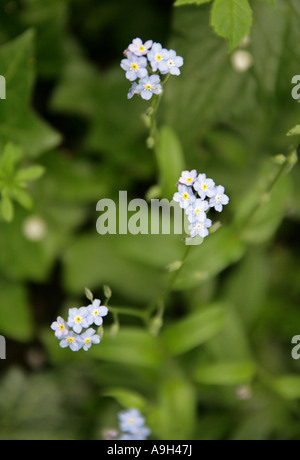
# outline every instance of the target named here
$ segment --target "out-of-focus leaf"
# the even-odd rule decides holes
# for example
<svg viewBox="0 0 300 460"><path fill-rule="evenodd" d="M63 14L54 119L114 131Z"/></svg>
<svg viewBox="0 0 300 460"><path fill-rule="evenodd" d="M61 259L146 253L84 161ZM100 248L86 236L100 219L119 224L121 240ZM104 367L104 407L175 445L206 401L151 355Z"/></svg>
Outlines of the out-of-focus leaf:
<svg viewBox="0 0 300 460"><path fill-rule="evenodd" d="M0 147L3 147L8 142L12 142L18 145L24 150L24 154L30 157L34 157L59 144L61 138L59 134L38 117L32 110L30 106L30 101L34 80L34 58L33 49L34 35L31 29L19 37L8 43L0 48L0 55L1 71L6 79L6 100L1 102L0 107L0 134L1 136Z"/></svg>
<svg viewBox="0 0 300 460"><path fill-rule="evenodd" d="M164 328L162 336L164 344L171 355L179 355L192 349L213 338L222 328L224 324L227 312L226 311L226 305L216 305L212 304L203 310L202 309L185 317L181 320Z"/></svg>
<svg viewBox="0 0 300 460"><path fill-rule="evenodd" d="M160 180L160 196L171 200L174 193L174 189L184 167L184 159L181 146L176 134L170 127L164 126L159 131L158 138L158 142L155 148Z"/></svg>
<svg viewBox="0 0 300 460"><path fill-rule="evenodd" d="M0 280L0 334L2 334L6 337L21 341L27 341L31 339L33 335L33 321L28 296L25 288L23 284L6 280L2 277ZM9 360L9 350L7 350L7 355Z"/></svg>
<svg viewBox="0 0 300 460"><path fill-rule="evenodd" d="M210 385L234 385L243 384L247 383L252 380L256 372L256 365L252 362L222 362L220 363L199 365L195 371L195 379L198 383Z"/></svg>
<svg viewBox="0 0 300 460"><path fill-rule="evenodd" d="M219 229L219 230L205 239L202 245L192 247L191 252L179 275L175 285L175 289L187 289L198 285L202 282L207 280L215 276L233 263L237 261L243 256L245 249L245 245L238 237L235 231L228 227Z"/></svg>
<svg viewBox="0 0 300 460"><path fill-rule="evenodd" d="M30 181L38 179L45 173L45 169L41 166L37 165L21 169L17 172L15 177L18 181L22 182L23 181Z"/></svg>
<svg viewBox="0 0 300 460"><path fill-rule="evenodd" d="M11 222L13 218L14 213L14 209L13 204L10 198L7 194L3 193L2 192L1 203L1 207L2 215L5 221L7 222Z"/></svg>
<svg viewBox="0 0 300 460"><path fill-rule="evenodd" d="M195 421L196 395L193 386L187 381L181 378L175 376L169 378L160 385L159 390L159 395L158 406L149 417L150 425L157 436L161 439L167 439L180 440L193 439L195 427Z"/></svg>
<svg viewBox="0 0 300 460"><path fill-rule="evenodd" d="M154 368L161 366L162 358L158 342L155 338L142 329L138 328L122 327L114 338L109 335L109 333L104 334L101 344L99 346L95 346L89 351L91 355L99 359L104 360L131 364L132 365Z"/></svg>
<svg viewBox="0 0 300 460"><path fill-rule="evenodd" d="M296 375L281 375L280 377L274 378L270 381L270 385L279 395L288 400L294 400L300 398L300 377Z"/></svg>
<svg viewBox="0 0 300 460"><path fill-rule="evenodd" d="M112 388L108 388L104 390L103 395L109 397L111 397L118 401L123 407L128 409L132 408L136 408L142 411L146 408L147 402L144 397L137 393L131 390L126 389L124 388L114 387Z"/></svg>
<svg viewBox="0 0 300 460"><path fill-rule="evenodd" d="M206 3L208 3L212 0L176 0L173 6L183 6L191 4L200 5Z"/></svg>
<svg viewBox="0 0 300 460"><path fill-rule="evenodd" d="M248 0L214 0L212 11L211 24L214 28L215 32L220 36L229 39L229 48L231 52L250 31L252 23L252 11L250 6Z"/></svg>

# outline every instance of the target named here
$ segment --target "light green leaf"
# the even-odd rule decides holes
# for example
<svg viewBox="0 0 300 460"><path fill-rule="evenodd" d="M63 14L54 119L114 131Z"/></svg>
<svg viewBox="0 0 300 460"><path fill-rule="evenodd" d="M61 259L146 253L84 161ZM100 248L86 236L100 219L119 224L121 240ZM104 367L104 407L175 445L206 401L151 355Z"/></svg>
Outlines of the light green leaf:
<svg viewBox="0 0 300 460"><path fill-rule="evenodd" d="M180 440L193 439L195 427L196 417L195 409L197 403L195 390L191 384L185 379L174 376L169 378L159 386L159 401L158 406L149 417L150 425L153 429L160 439L165 439Z"/></svg>
<svg viewBox="0 0 300 460"><path fill-rule="evenodd" d="M226 306L222 305L216 305L212 304L212 305L204 309L189 315L172 325L166 327L163 332L162 337L165 346L170 354L175 355L179 355L192 349L213 338L223 327L227 313Z"/></svg>
<svg viewBox="0 0 300 460"><path fill-rule="evenodd" d="M196 5L200 5L206 3L208 3L212 0L176 0L173 6L177 7L178 6L190 5L191 4Z"/></svg>
<svg viewBox="0 0 300 460"><path fill-rule="evenodd" d="M103 393L104 396L111 397L118 401L123 407L127 409L132 408L136 408L142 411L146 408L147 403L145 399L141 395L136 392L123 388L113 387L105 390Z"/></svg>
<svg viewBox="0 0 300 460"><path fill-rule="evenodd" d="M270 383L271 387L279 394L285 399L290 400L300 399L300 377L296 375L284 375L273 379Z"/></svg>
<svg viewBox="0 0 300 460"><path fill-rule="evenodd" d="M229 39L229 51L232 51L250 31L252 23L252 11L250 6L248 0L215 0L212 8L211 23L217 35Z"/></svg>
<svg viewBox="0 0 300 460"><path fill-rule="evenodd" d="M17 181L22 182L32 181L40 178L45 172L45 168L41 166L37 165L21 169L16 173L15 178Z"/></svg>
<svg viewBox="0 0 300 460"><path fill-rule="evenodd" d="M296 125L295 127L288 131L287 136L293 136L300 135L300 125Z"/></svg>
<svg viewBox="0 0 300 460"><path fill-rule="evenodd" d="M104 334L100 346L95 346L90 350L90 354L99 359L116 362L127 363L127 364L152 368L158 367L161 363L161 358L159 346L157 340L147 332L139 328L129 328L122 326L117 335L113 338L108 333Z"/></svg>
<svg viewBox="0 0 300 460"><path fill-rule="evenodd" d="M198 383L212 385L235 385L248 383L252 379L256 372L256 368L253 362L233 362L225 363L221 363L202 365L197 366L195 373L195 379Z"/></svg>
<svg viewBox="0 0 300 460"><path fill-rule="evenodd" d="M176 184L184 167L184 158L181 145L175 132L169 126L165 126L160 129L157 146L156 145L155 149L159 171L160 188L161 196L170 200L174 194Z"/></svg>
<svg viewBox="0 0 300 460"><path fill-rule="evenodd" d="M21 341L27 341L32 338L33 330L33 319L31 315L30 306L28 299L26 290L22 283L13 282L4 279L0 279L0 334L2 334L6 337Z"/></svg>
<svg viewBox="0 0 300 460"><path fill-rule="evenodd" d="M31 108L31 94L34 82L34 56L33 49L34 35L31 29L17 38L1 47L0 52L1 73L6 77L6 100L2 101L0 105L0 147L3 147L8 141L17 144L24 150L24 154L33 157L57 145L61 139L60 135L51 128L34 113Z"/></svg>
<svg viewBox="0 0 300 460"><path fill-rule="evenodd" d="M13 190L13 196L18 202L21 206L28 210L30 210L31 209L33 205L33 201L31 197L28 192L20 188L17 188Z"/></svg>
<svg viewBox="0 0 300 460"><path fill-rule="evenodd" d="M14 209L13 204L10 198L7 194L2 194L1 203L1 209L3 217L6 222L11 222L13 218L14 213Z"/></svg>
<svg viewBox="0 0 300 460"><path fill-rule="evenodd" d="M9 142L4 146L2 154L0 156L0 169L4 174L5 175L10 175L13 171L16 165L22 157L23 153L21 148Z"/></svg>

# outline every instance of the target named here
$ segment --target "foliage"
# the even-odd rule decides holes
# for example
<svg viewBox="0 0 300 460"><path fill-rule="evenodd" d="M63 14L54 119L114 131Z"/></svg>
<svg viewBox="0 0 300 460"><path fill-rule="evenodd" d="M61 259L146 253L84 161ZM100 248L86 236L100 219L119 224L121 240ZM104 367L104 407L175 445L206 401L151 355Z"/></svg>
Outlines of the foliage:
<svg viewBox="0 0 300 460"><path fill-rule="evenodd" d="M0 100L0 334L6 337L7 359L0 364L0 439L102 439L102 431L116 426L119 410L135 407L142 411L152 431L151 439L299 439L299 362L291 358L292 337L300 333L299 282L300 169L297 161L300 115L299 104L291 97L293 75L300 75L300 7L298 1L233 0L157 2L142 0L139 8L130 9L124 0L32 0L4 1L0 17L0 69L6 80L6 100ZM97 201L109 197L118 204L120 190L126 190L129 198L171 198L182 169L195 169L225 185L230 201L214 230L201 245L190 246L189 255L180 234L99 235L96 231ZM123 50L138 35L144 40L154 39L185 57L180 76L169 80L157 113L157 141L153 150L147 147L148 132L145 114L150 105L140 98L127 100L128 84L120 67ZM86 296L111 300L101 343L87 352L60 349L49 326L58 315L65 317L69 308L85 304ZM242 72L234 62L240 50L251 56L251 65ZM240 43L246 34L250 40ZM37 233L37 222L43 225Z"/></svg>

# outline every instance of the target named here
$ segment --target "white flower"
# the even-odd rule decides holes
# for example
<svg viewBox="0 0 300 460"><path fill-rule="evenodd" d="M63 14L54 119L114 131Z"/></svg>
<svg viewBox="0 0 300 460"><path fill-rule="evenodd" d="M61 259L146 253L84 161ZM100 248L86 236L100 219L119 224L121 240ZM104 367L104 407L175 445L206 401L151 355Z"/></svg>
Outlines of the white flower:
<svg viewBox="0 0 300 460"><path fill-rule="evenodd" d="M152 40L148 40L144 44L140 38L135 38L129 46L128 48L130 52L131 52L137 56L142 56L147 54L149 50L152 46L153 42Z"/></svg>
<svg viewBox="0 0 300 460"><path fill-rule="evenodd" d="M78 334L80 334L83 328L87 328L89 325L87 319L87 313L88 311L86 307L82 307L80 308L73 308L69 309L69 315L67 323L69 327L73 328L74 332Z"/></svg>
<svg viewBox="0 0 300 460"><path fill-rule="evenodd" d="M224 187L220 185L215 188L215 191L209 202L210 207L214 207L216 211L221 212L223 209L223 205L227 205L229 202L229 197L223 192L225 192L225 188Z"/></svg>
<svg viewBox="0 0 300 460"><path fill-rule="evenodd" d="M186 213L188 217L189 222L193 223L197 221L202 222L204 222L206 218L206 214L205 211L210 208L208 202L200 199L196 199L186 210Z"/></svg>
<svg viewBox="0 0 300 460"><path fill-rule="evenodd" d="M179 202L181 208L186 209L197 199L193 193L191 188L184 185L180 185L178 186L178 190L179 191L174 194L173 199L174 201Z"/></svg>
<svg viewBox="0 0 300 460"><path fill-rule="evenodd" d="M186 171L182 171L181 176L178 181L182 184L189 186L193 185L197 177L197 171L195 170L190 171L184 170Z"/></svg>
<svg viewBox="0 0 300 460"><path fill-rule="evenodd" d="M198 235L199 235L203 238L205 238L209 233L208 228L211 227L212 223L213 222L209 219L207 219L203 222L197 221L193 223L189 226L190 231L190 235L192 238Z"/></svg>
<svg viewBox="0 0 300 460"><path fill-rule="evenodd" d="M69 330L67 324L62 317L59 316L56 321L51 324L51 329L55 331L55 335L59 340L68 336Z"/></svg>
<svg viewBox="0 0 300 460"><path fill-rule="evenodd" d="M96 331L92 328L90 328L83 333L82 333L80 337L82 341L83 350L86 351L90 348L92 344L99 344L100 342L100 337L99 335L95 335Z"/></svg>
<svg viewBox="0 0 300 460"><path fill-rule="evenodd" d="M80 350L82 348L83 342L81 336L78 335L73 333L73 331L68 331L68 335L60 341L60 346L61 348L65 348L69 347L72 351L76 352Z"/></svg>
<svg viewBox="0 0 300 460"><path fill-rule="evenodd" d="M198 193L201 199L203 200L207 197L212 197L214 194L215 188L215 184L213 180L211 179L206 178L206 174L199 174L197 179L194 183L193 186L194 188Z"/></svg>
<svg viewBox="0 0 300 460"><path fill-rule="evenodd" d="M92 304L87 307L87 318L86 318L89 325L93 324L93 323L98 326L102 325L103 321L102 317L107 315L108 313L108 308L105 306L100 306L101 302L99 299L95 299Z"/></svg>

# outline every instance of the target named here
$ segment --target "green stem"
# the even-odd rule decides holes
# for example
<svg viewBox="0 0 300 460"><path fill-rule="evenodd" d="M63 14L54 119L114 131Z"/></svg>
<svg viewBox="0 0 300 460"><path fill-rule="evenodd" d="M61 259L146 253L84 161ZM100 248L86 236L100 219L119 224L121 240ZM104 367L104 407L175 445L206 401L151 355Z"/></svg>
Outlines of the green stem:
<svg viewBox="0 0 300 460"><path fill-rule="evenodd" d="M176 282L183 267L187 260L191 250L192 246L193 245L187 245L186 248L181 264L178 270L175 271L169 282L166 287L160 295L156 298L154 302L150 304L147 310L148 320L150 319L153 312L157 307L158 306L160 312L163 312L166 298L169 295L173 288Z"/></svg>

